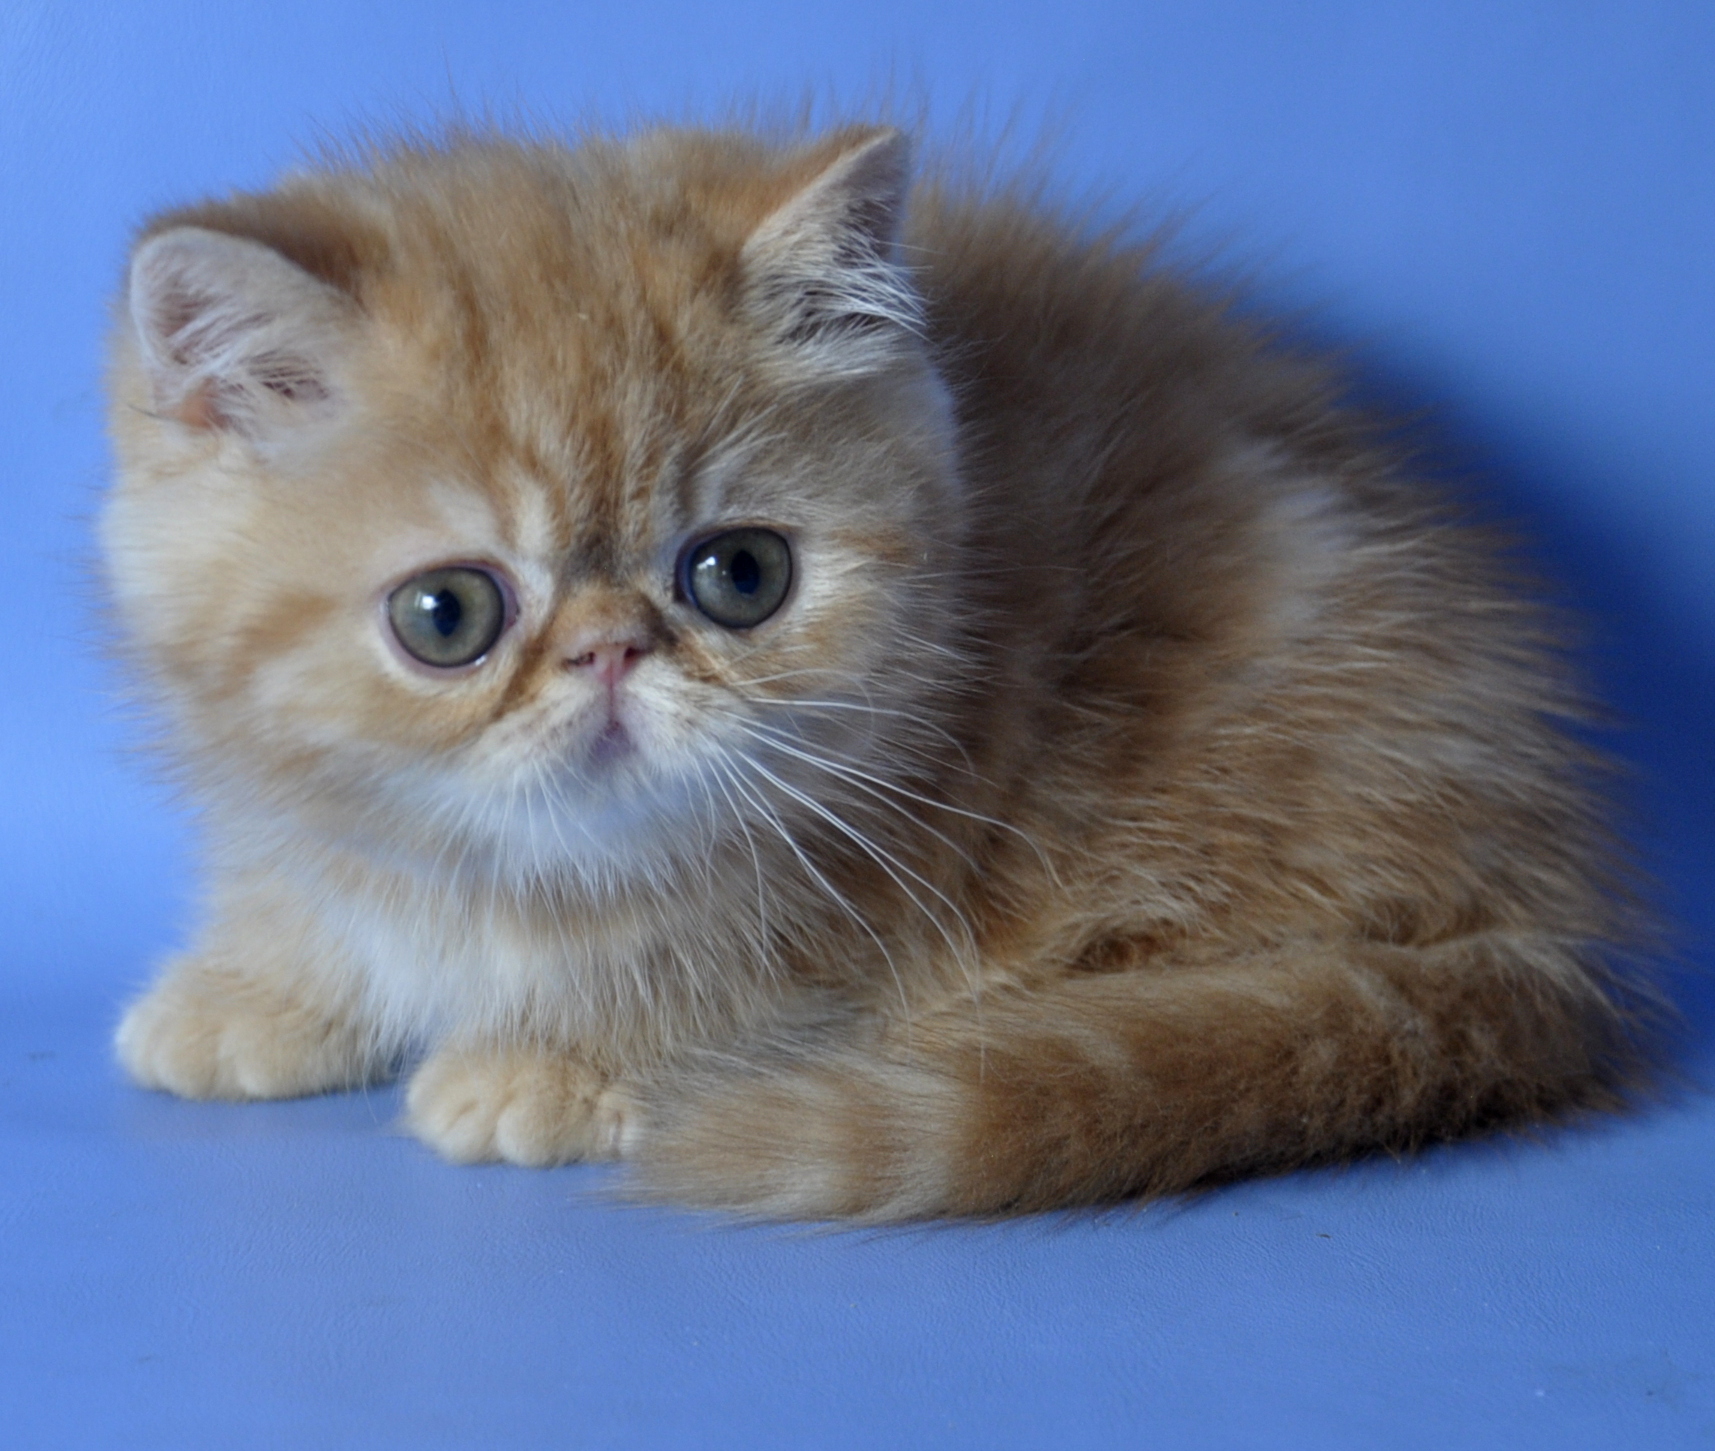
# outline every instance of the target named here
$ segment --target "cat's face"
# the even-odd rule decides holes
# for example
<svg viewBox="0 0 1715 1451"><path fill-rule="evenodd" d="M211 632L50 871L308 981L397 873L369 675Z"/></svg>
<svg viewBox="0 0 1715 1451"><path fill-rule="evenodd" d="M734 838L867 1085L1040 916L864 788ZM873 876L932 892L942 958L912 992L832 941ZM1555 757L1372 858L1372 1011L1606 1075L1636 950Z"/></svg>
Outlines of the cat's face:
<svg viewBox="0 0 1715 1451"><path fill-rule="evenodd" d="M147 239L136 256L114 387L121 476L103 523L111 576L125 623L161 689L191 765L218 793L359 841L494 871L607 878L698 851L758 812L814 822L834 764L884 772L892 725L921 712L957 609L948 584L960 529L951 424L943 391L913 335L912 297L888 258L904 180L899 139L883 132L785 161L752 151L694 155L671 138L570 157L499 148L405 159L377 174L311 178L270 196L206 210Z"/></svg>

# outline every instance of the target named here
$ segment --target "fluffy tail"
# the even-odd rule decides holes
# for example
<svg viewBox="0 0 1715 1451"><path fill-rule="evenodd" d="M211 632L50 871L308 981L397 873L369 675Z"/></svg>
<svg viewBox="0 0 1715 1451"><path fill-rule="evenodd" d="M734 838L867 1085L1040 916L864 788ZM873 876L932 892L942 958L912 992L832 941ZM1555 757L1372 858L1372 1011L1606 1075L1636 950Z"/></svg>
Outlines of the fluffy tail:
<svg viewBox="0 0 1715 1451"><path fill-rule="evenodd" d="M1483 936L1421 949L1356 943L1205 966L1066 977L887 1029L869 1046L803 1047L764 1068L705 1072L656 1104L635 1148L643 1191L769 1217L896 1221L935 1215L992 1215L1172 1194L1234 1178L1620 1106L1644 1064L1612 992L1559 943Z"/></svg>

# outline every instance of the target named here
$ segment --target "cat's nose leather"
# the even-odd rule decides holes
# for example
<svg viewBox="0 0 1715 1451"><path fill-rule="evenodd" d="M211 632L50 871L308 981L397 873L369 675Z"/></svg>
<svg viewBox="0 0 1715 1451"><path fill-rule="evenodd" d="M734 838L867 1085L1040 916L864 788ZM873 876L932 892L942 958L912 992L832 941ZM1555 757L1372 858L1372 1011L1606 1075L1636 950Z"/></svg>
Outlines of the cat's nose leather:
<svg viewBox="0 0 1715 1451"><path fill-rule="evenodd" d="M563 606L563 612L551 627L554 644L564 668L612 691L659 642L658 624L645 603L630 594L598 588L586 589Z"/></svg>
<svg viewBox="0 0 1715 1451"><path fill-rule="evenodd" d="M640 638L603 641L591 644L580 653L567 656L565 663L570 669L590 672L593 679L610 689L617 685L651 647L648 641Z"/></svg>

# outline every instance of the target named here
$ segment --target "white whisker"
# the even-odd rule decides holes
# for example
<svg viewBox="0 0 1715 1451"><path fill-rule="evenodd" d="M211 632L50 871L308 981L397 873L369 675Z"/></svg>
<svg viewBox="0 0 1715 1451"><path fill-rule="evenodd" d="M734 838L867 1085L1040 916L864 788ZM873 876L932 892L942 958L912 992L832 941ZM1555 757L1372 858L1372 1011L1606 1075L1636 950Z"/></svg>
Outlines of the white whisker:
<svg viewBox="0 0 1715 1451"><path fill-rule="evenodd" d="M793 786L751 758L746 758L746 764L784 792L822 818L874 860L938 931L957 961L964 961L963 952L975 950L975 934L962 910L934 884L881 847L831 809ZM944 922L915 894L898 874L903 872L944 904L964 930L966 942L963 946L956 941Z"/></svg>
<svg viewBox="0 0 1715 1451"><path fill-rule="evenodd" d="M865 918L810 860L779 816L757 792L740 780L737 772L756 763L736 757L723 748L718 748L734 773L731 777L734 788L755 806L773 827L802 866L835 904L873 941L887 963L896 985L909 1032L911 1003L896 962L886 943Z"/></svg>

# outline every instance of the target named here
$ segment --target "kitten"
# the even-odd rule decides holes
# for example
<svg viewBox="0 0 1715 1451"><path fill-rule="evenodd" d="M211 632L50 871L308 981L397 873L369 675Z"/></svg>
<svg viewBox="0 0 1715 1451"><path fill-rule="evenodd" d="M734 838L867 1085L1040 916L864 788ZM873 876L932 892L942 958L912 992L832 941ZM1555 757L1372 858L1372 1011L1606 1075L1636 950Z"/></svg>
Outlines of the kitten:
<svg viewBox="0 0 1715 1451"><path fill-rule="evenodd" d="M887 1220L1113 1201L1617 1105L1641 1070L1613 960L1628 937L1589 757L1565 732L1577 710L1539 609L1513 590L1487 539L1457 525L1311 361L1290 356L1132 246L1080 234L1018 197L909 175L907 139L888 127L850 127L810 141L666 130L569 148L491 138L410 145L152 220L135 250L111 374L118 477L102 522L112 596L208 835L207 921L118 1027L117 1054L138 1083L194 1097L265 1098L353 1087L418 1059L406 1093L412 1130L448 1158L538 1164L624 1156L646 1190L757 1214Z"/></svg>

